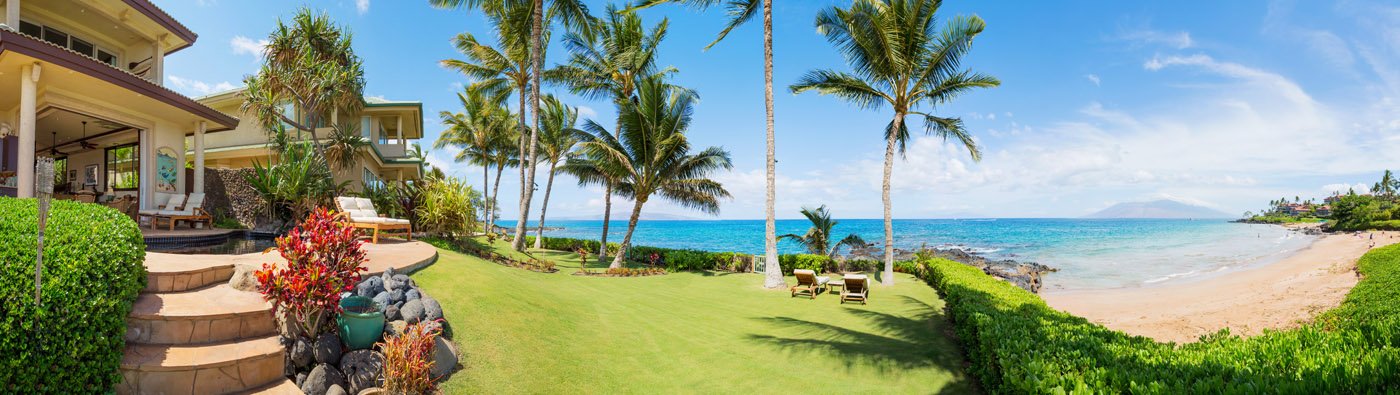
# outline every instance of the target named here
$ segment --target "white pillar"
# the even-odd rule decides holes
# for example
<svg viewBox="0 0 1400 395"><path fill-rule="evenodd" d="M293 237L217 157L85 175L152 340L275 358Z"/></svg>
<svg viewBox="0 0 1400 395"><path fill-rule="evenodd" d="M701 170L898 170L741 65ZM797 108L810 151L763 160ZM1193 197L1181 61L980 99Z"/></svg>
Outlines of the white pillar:
<svg viewBox="0 0 1400 395"><path fill-rule="evenodd" d="M163 43L165 36L163 33L162 35L158 35L154 43L154 51L152 71L153 75L152 81L161 86L164 86L164 63L165 51Z"/></svg>
<svg viewBox="0 0 1400 395"><path fill-rule="evenodd" d="M17 182L17 196L21 198L34 198L35 178L36 124L36 106L37 84L42 68L36 63L22 66L20 75L21 79L21 87L19 117L19 136Z"/></svg>
<svg viewBox="0 0 1400 395"><path fill-rule="evenodd" d="M205 179L204 140L204 135L206 131L207 125L205 121L198 121L193 137L194 165L193 193L204 193Z"/></svg>
<svg viewBox="0 0 1400 395"><path fill-rule="evenodd" d="M14 30L19 31L19 13L21 0L6 0L5 16L6 14L5 24L9 26Z"/></svg>
<svg viewBox="0 0 1400 395"><path fill-rule="evenodd" d="M404 127L403 116L398 116L397 131L399 139L399 145L406 147L406 140L404 136Z"/></svg>

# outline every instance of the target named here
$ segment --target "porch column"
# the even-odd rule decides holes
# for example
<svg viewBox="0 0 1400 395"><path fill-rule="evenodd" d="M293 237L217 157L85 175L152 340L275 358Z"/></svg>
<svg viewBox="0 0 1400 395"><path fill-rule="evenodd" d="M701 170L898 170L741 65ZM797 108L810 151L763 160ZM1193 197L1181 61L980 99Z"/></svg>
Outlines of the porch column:
<svg viewBox="0 0 1400 395"><path fill-rule="evenodd" d="M36 140L36 106L37 82L42 71L38 63L22 65L20 74L21 80L21 89L19 111L19 138L17 180L17 197L22 198L30 198L35 197L35 162ZM13 5L17 0L11 0Z"/></svg>
<svg viewBox="0 0 1400 395"><path fill-rule="evenodd" d="M152 81L158 85L164 86L164 63L165 51L163 43L166 36L162 34L157 36L157 38L154 42L154 51L152 71L153 75Z"/></svg>
<svg viewBox="0 0 1400 395"><path fill-rule="evenodd" d="M205 121L198 121L193 137L194 164L193 193L204 193L205 181L204 139L204 135L206 131L207 125Z"/></svg>
<svg viewBox="0 0 1400 395"><path fill-rule="evenodd" d="M397 131L399 139L399 145L403 146L406 151L406 140L404 136L403 121L403 116L398 116Z"/></svg>
<svg viewBox="0 0 1400 395"><path fill-rule="evenodd" d="M5 24L15 31L19 31L19 13L21 0L6 0L6 4L5 15L6 15Z"/></svg>

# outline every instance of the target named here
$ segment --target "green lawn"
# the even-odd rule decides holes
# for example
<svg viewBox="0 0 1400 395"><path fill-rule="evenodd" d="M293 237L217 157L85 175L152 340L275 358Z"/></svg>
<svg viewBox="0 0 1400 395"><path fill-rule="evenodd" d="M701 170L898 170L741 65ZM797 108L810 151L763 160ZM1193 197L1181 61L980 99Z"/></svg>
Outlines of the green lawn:
<svg viewBox="0 0 1400 395"><path fill-rule="evenodd" d="M559 273L544 274L503 266L442 249L437 263L413 275L417 283L442 304L456 343L462 347L464 368L440 386L448 393L733 393L855 392L864 393L964 393L972 391L963 362L942 312L943 303L931 288L910 276L901 274L895 287L875 286L870 305L840 305L835 295L821 294L814 300L789 298L788 291L763 291L759 274L679 273L643 278L596 278L569 275L577 270L578 257L562 252L536 251L535 256L558 262Z"/></svg>

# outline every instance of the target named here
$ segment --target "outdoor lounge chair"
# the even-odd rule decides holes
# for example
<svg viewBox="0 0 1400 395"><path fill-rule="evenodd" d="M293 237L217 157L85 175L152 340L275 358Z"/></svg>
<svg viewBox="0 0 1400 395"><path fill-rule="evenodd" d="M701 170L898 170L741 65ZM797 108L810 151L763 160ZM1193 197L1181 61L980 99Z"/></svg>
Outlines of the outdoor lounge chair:
<svg viewBox="0 0 1400 395"><path fill-rule="evenodd" d="M412 241L412 226L409 220L388 218L378 213L372 202L366 198L344 197L336 197L336 203L341 212L337 215L343 215L355 228L373 230L371 242L377 245L380 231L403 231L408 241Z"/></svg>
<svg viewBox="0 0 1400 395"><path fill-rule="evenodd" d="M180 209L186 202L186 195L157 193L154 200L156 207L155 209L141 210L138 211L139 218L149 218L150 227L154 230L156 227L156 216L165 211L172 211Z"/></svg>
<svg viewBox="0 0 1400 395"><path fill-rule="evenodd" d="M794 271L794 276L797 278L798 284L790 288L791 293L791 297L795 297L799 292L806 292L810 299L814 299L816 294L824 287L830 278L823 276L817 276L813 270L807 270L799 269Z"/></svg>
<svg viewBox="0 0 1400 395"><path fill-rule="evenodd" d="M869 281L867 276L862 274L853 274L844 276L844 286L841 292L841 303L843 304L847 301L858 301L862 304L865 304L869 293Z"/></svg>
<svg viewBox="0 0 1400 395"><path fill-rule="evenodd" d="M161 220L169 221L169 230L173 231L177 221L187 221L192 229L195 223L205 223L207 227L212 227L212 217L203 207L205 198L205 194L201 193L192 193L179 209L158 211L152 218L151 223L151 228L155 229Z"/></svg>

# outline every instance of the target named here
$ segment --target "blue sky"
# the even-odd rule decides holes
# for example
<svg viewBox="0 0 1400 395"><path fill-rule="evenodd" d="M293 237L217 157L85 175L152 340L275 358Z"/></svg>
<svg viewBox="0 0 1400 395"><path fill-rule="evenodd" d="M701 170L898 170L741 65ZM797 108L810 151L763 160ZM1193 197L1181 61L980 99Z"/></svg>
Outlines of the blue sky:
<svg viewBox="0 0 1400 395"><path fill-rule="evenodd" d="M919 136L895 171L894 213L896 218L995 217L1077 217L1119 202L1167 198L1210 206L1234 214L1281 196L1320 197L1355 184L1368 185L1400 160L1400 7L1382 2L1204 1L1093 2L945 2L940 15L978 14L989 26L976 42L966 66L1001 78L1002 87L972 93L935 112L963 118L982 146L986 157L978 163L939 139ZM850 2L837 0L775 0L775 67L779 218L796 218L802 205L828 204L840 218L880 217L881 127L890 120L888 111L865 111L814 93L793 96L785 89L803 73L814 68L847 69L844 60L811 26L818 9ZM695 146L722 146L733 154L734 171L716 176L735 196L723 205L720 218L762 218L764 177L761 24L740 28L712 50L701 51L726 20L720 9L701 14L675 6L643 11L648 25L669 17L670 34L662 46L661 63L678 67L677 83L696 89L702 98L689 133ZM428 147L441 129L436 113L456 109L455 94L467 80L436 65L440 59L458 57L448 40L461 31L495 37L478 13L432 9L425 1L341 0L306 2L355 32L355 49L365 60L367 95L424 102ZM201 36L196 44L167 60L167 86L193 96L234 86L258 68L257 46L281 17L289 17L301 3L266 0L155 1ZM596 215L601 209L601 189L576 187L573 179L561 175L550 203L551 217ZM547 88L607 126L613 114L610 104L579 99L559 88ZM450 162L451 152L433 152L431 161L480 185L480 169ZM655 199L647 212L704 217ZM562 62L566 52L554 44L547 62ZM506 194L519 190L508 173L501 185ZM599 13L607 1L588 2ZM505 219L517 210L506 204Z"/></svg>

